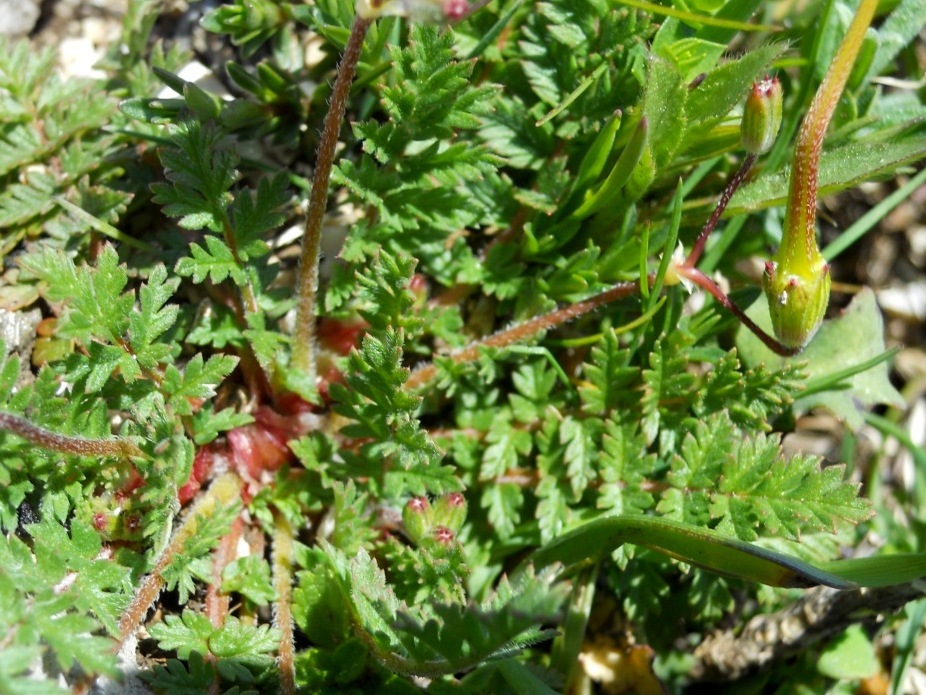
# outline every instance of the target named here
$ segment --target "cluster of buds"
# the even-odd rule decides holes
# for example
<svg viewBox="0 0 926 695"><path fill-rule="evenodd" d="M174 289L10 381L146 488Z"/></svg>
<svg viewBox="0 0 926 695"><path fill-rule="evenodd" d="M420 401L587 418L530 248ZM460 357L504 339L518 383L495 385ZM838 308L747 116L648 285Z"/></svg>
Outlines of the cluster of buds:
<svg viewBox="0 0 926 695"><path fill-rule="evenodd" d="M467 510L467 504L464 496L459 491L439 496L433 504L425 497L415 497L409 500L403 510L402 516L404 527L411 541L420 547L447 548L455 543L457 535L465 522Z"/></svg>

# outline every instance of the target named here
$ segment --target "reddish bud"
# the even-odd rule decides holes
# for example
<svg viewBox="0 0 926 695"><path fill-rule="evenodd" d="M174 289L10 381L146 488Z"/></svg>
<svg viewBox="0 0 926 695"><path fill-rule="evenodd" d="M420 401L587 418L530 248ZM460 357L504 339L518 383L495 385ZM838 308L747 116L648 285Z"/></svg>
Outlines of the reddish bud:
<svg viewBox="0 0 926 695"><path fill-rule="evenodd" d="M426 497L414 497L407 502L403 510L402 519L407 533L411 540L417 544L419 544L426 539L433 525L432 514L432 509L430 503Z"/></svg>
<svg viewBox="0 0 926 695"><path fill-rule="evenodd" d="M445 17L447 20L454 21L459 20L465 17L470 9L467 0L445 0L443 8Z"/></svg>
<svg viewBox="0 0 926 695"><path fill-rule="evenodd" d="M460 492L454 492L443 495L436 500L433 509L433 515L434 523L445 526L454 533L458 533L466 519L467 507L467 503L465 498Z"/></svg>
<svg viewBox="0 0 926 695"><path fill-rule="evenodd" d="M92 518L92 524L95 530L102 534L110 530L109 518L104 512L96 512Z"/></svg>
<svg viewBox="0 0 926 695"><path fill-rule="evenodd" d="M455 535L452 530L445 526L440 525L435 527L434 528L432 534L433 539L441 546L449 546L453 544L455 540Z"/></svg>

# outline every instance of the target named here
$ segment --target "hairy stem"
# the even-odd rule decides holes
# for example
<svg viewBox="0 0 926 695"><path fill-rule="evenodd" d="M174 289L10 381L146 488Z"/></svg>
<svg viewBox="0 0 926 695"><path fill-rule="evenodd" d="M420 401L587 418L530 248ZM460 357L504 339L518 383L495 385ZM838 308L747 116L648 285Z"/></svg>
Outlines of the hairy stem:
<svg viewBox="0 0 926 695"><path fill-rule="evenodd" d="M524 340L534 335L571 321L619 299L629 296L638 291L640 286L638 282L621 283L587 299L558 309L495 333L447 356L457 363L467 363L478 359L480 348L503 348ZM436 367L432 362L413 371L406 382L406 389L416 389L425 385L435 377L437 372ZM648 282L652 283L655 276L649 275Z"/></svg>
<svg viewBox="0 0 926 695"><path fill-rule="evenodd" d="M315 335L316 309L316 297L322 227L327 203L330 180L335 150L337 144L350 90L359 60L364 38L372 20L357 16L354 22L348 42L340 62L321 136L309 202L302 249L299 278L297 284L297 311L295 332L293 338L292 366L314 383L317 375Z"/></svg>
<svg viewBox="0 0 926 695"><path fill-rule="evenodd" d="M715 228L732 197L745 180L757 159L757 155L749 154L742 163L739 169L729 181L718 202L716 207L701 231L684 264L692 267L696 265L702 254L708 238Z"/></svg>
<svg viewBox="0 0 926 695"><path fill-rule="evenodd" d="M159 558L150 574L145 577L133 600L119 621L119 633L114 651L118 651L143 621L148 610L157 598L164 584L163 572L183 549L188 540L198 532L202 520L212 516L218 509L232 505L239 501L243 483L237 475L230 473L216 479L205 494L193 507Z"/></svg>
<svg viewBox="0 0 926 695"><path fill-rule="evenodd" d="M272 556L273 584L277 597L274 606L274 624L281 632L278 654L278 665L280 676L280 688L282 695L295 695L294 638L293 629L292 604L294 529L282 514L278 512L274 514L273 552Z"/></svg>
<svg viewBox="0 0 926 695"><path fill-rule="evenodd" d="M42 448L68 454L126 459L135 458L145 458L146 454L128 439L114 437L102 439L90 439L77 436L70 436L56 433L33 424L24 418L8 413L0 412L0 430L6 430Z"/></svg>
<svg viewBox="0 0 926 695"><path fill-rule="evenodd" d="M793 273L797 269L811 269L818 263L819 253L817 247L815 227L819 160L825 135L878 4L878 0L863 0L817 92L801 125L794 151L782 243L778 255L779 263Z"/></svg>

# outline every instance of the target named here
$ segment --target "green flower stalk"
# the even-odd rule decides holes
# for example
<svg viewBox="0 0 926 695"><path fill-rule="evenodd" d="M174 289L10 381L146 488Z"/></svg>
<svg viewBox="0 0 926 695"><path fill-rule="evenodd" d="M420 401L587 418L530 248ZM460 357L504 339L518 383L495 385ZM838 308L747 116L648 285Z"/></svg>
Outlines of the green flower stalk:
<svg viewBox="0 0 926 695"><path fill-rule="evenodd" d="M793 159L782 242L774 259L766 264L763 284L768 300L774 333L783 345L798 350L805 346L819 329L827 308L831 283L829 266L820 252L816 237L816 206L818 167L824 136L850 74L877 6L877 0L863 0L813 101L800 129Z"/></svg>

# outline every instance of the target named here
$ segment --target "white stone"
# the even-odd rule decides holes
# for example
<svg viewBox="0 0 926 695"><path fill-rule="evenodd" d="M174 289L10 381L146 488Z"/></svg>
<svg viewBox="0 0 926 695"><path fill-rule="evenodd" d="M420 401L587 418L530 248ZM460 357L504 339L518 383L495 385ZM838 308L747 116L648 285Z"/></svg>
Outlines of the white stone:
<svg viewBox="0 0 926 695"><path fill-rule="evenodd" d="M38 20L40 13L40 0L0 0L0 34L15 36L25 35L32 31Z"/></svg>

